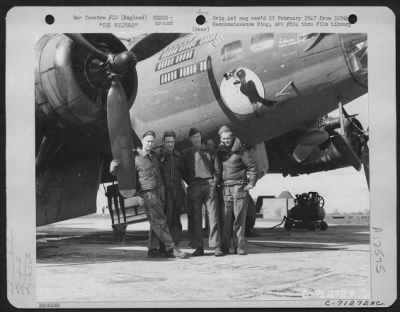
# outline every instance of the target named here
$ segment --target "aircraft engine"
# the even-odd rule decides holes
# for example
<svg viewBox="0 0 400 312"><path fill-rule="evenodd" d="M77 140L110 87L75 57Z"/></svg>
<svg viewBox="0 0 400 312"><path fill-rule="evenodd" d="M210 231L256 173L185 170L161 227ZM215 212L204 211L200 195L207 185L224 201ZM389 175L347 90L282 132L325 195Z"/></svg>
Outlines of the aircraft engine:
<svg viewBox="0 0 400 312"><path fill-rule="evenodd" d="M330 118L324 121L319 127L319 131L328 135L324 141L317 144L304 144L309 142L305 141L304 136L300 137L300 141L303 145L299 145L299 137L292 133L265 143L269 158L270 166L269 173L281 173L285 176L288 175L295 176L301 174L306 174L315 172L331 170L351 166L358 170L364 167L365 175L369 184L368 141L368 134L363 128L360 122L353 116L348 116L344 119L343 126L344 133L341 133L340 118ZM315 130L308 132L312 134L305 136L306 140L310 138L314 140L325 137L320 133ZM306 146L308 149L301 150L298 146ZM301 160L297 155L306 155Z"/></svg>
<svg viewBox="0 0 400 312"><path fill-rule="evenodd" d="M107 118L106 114L107 92L111 85L106 69L94 54L83 49L75 42L65 35L60 34L42 36L37 42L35 48L35 91L36 119L39 127L38 131L49 130L58 130L67 129L75 131L96 131L107 128ZM106 53L119 53L125 51L125 47L118 38L110 34L86 34L85 37L98 49ZM121 81L127 97L129 108L133 104L137 89L137 79L135 67L124 75Z"/></svg>
<svg viewBox="0 0 400 312"><path fill-rule="evenodd" d="M161 37L156 33L141 37L129 50L113 34L89 34L67 33L46 35L38 40L35 49L36 143L36 172L44 172L51 162L60 166L62 162L70 164L72 158L80 160L90 157L105 157L99 154L112 154L112 158L118 165L118 169L114 172L117 178L121 195L125 197L132 197L135 193L136 177L131 173L135 171L133 152L135 137L129 111L136 97L138 80L136 68L137 63L155 54L180 36L174 33ZM110 140L104 140L107 133Z"/></svg>
<svg viewBox="0 0 400 312"><path fill-rule="evenodd" d="M107 182L116 180L109 172L109 164L112 159L119 165L115 173L120 194L125 197L132 197L136 192L135 164L133 150L138 139L134 133L130 110L136 98L138 81L136 64L160 51L181 35L174 33L163 34L155 33L140 37L128 50L118 38L111 34L90 34L67 33L45 35L38 40L35 46L35 92L36 134L36 164L37 224L41 225L95 212L96 206L96 195L100 181Z"/></svg>
<svg viewBox="0 0 400 312"><path fill-rule="evenodd" d="M353 116L349 116L344 121L343 126L344 130L344 134L340 134L340 122L339 117L332 120L322 126L330 135L329 140L325 144L331 143L342 158L345 164L353 166L357 170L361 170L363 149L366 145L368 138L367 132L363 128L360 122Z"/></svg>
<svg viewBox="0 0 400 312"><path fill-rule="evenodd" d="M129 50L114 36L110 34L58 34L44 36L36 44L36 55L35 81L37 148L36 165L37 171L41 172L46 164L66 145L67 141L83 141L89 137L92 144L96 145L96 141L104 142L104 134L108 133L111 150L113 157L120 165L117 175L121 194L128 197L133 196L135 192L134 161L132 151L134 147L134 140L129 111L135 99L137 90L137 77L136 66L138 59L133 48ZM100 142L95 148L105 144ZM76 153L69 148L69 153Z"/></svg>

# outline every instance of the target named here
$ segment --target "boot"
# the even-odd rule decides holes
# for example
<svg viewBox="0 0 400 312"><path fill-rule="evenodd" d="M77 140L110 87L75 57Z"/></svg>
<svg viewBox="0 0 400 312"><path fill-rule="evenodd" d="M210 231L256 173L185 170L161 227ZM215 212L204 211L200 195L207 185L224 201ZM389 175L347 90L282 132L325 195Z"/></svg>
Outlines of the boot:
<svg viewBox="0 0 400 312"><path fill-rule="evenodd" d="M192 256L202 256L204 255L204 251L203 247L200 247L196 249L192 254Z"/></svg>
<svg viewBox="0 0 400 312"><path fill-rule="evenodd" d="M225 255L224 254L220 247L216 247L215 250L215 255L216 257L221 256Z"/></svg>
<svg viewBox="0 0 400 312"><path fill-rule="evenodd" d="M167 251L167 257L170 258L174 258L181 259L188 258L189 256L188 254L183 252L179 249L175 247Z"/></svg>

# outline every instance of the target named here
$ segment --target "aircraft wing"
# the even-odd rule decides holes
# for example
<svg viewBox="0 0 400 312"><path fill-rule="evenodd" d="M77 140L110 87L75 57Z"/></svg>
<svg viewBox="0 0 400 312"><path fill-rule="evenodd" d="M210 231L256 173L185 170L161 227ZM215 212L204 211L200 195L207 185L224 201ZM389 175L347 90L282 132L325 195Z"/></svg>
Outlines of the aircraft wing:
<svg viewBox="0 0 400 312"><path fill-rule="evenodd" d="M36 225L38 226L69 219L93 213L97 211L96 202L97 194L100 182L110 182L114 178L108 172L108 165L111 158L107 136L105 132L96 139L91 136L83 136L76 134L71 134L67 136L50 138L44 137L42 141L38 143L36 161Z"/></svg>
<svg viewBox="0 0 400 312"><path fill-rule="evenodd" d="M114 158L120 161L121 167L117 173L121 193L131 196L135 190L135 184L124 178L135 173L133 159L129 152L137 142L137 136L133 133L128 112L136 97L138 79L135 67L136 63L148 58L164 48L182 35L174 33L162 34L142 35L127 49L118 38L111 34L59 34L45 35L36 43L35 50L36 61L35 72L36 136L37 203L37 226L96 212L96 195L100 181L104 181L106 170L103 166L103 160L111 160L111 150ZM120 160L114 152L124 149L125 153ZM108 182L114 178L107 176Z"/></svg>
<svg viewBox="0 0 400 312"><path fill-rule="evenodd" d="M37 193L36 225L38 226L69 219L97 212L96 211L96 201L100 180L100 174L103 161L99 158L83 159L65 166L57 167L38 175L36 185Z"/></svg>

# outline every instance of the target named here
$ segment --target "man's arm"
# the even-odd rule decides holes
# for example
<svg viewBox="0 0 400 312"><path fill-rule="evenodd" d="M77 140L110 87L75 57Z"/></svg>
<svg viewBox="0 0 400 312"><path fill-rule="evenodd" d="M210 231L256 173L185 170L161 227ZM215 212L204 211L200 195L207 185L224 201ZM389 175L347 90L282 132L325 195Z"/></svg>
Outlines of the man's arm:
<svg viewBox="0 0 400 312"><path fill-rule="evenodd" d="M112 175L116 176L117 174L118 169L120 165L120 162L117 160L113 160L110 162L110 166L109 170Z"/></svg>
<svg viewBox="0 0 400 312"><path fill-rule="evenodd" d="M257 181L257 168L256 163L247 149L246 149L243 154L243 162L246 168L246 173L249 179L249 183L247 187L246 185L247 190L253 188L255 185Z"/></svg>
<svg viewBox="0 0 400 312"><path fill-rule="evenodd" d="M180 166L182 177L186 184L188 185L190 181L189 180L189 170L187 162L188 162L189 150L187 149L183 151L182 151L180 159L181 166Z"/></svg>
<svg viewBox="0 0 400 312"><path fill-rule="evenodd" d="M216 180L216 185L220 185L222 180L222 164L219 157L218 158L218 153L217 151L212 155L213 159L214 171L214 176Z"/></svg>

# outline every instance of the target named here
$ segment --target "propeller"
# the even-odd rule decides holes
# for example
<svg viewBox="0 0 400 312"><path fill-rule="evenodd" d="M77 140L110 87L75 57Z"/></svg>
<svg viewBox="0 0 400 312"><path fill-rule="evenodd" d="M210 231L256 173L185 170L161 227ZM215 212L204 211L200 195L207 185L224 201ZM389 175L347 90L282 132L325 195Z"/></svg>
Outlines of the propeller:
<svg viewBox="0 0 400 312"><path fill-rule="evenodd" d="M331 34L327 33L309 33L307 34L302 36L301 39L306 40L310 39L314 37L313 41L304 49L304 52L307 52L314 48L318 43L320 43L323 38Z"/></svg>
<svg viewBox="0 0 400 312"><path fill-rule="evenodd" d="M114 77L111 83L107 98L107 117L110 141L113 159L119 161L120 166L116 172L120 194L124 197L133 197L136 192L136 175L134 159L132 151L134 147L133 140L133 135L129 115L129 108L125 93L120 80L118 77Z"/></svg>
<svg viewBox="0 0 400 312"><path fill-rule="evenodd" d="M95 47L85 38L81 34L69 33L64 34L68 37L77 44L77 45L83 49L88 51L94 54L94 56L103 62L106 62L108 58L108 55L103 52Z"/></svg>
<svg viewBox="0 0 400 312"><path fill-rule="evenodd" d="M332 142L335 147L342 155L345 160L358 171L361 170L361 162L359 158L354 151L350 143L341 135L337 133L335 133L331 138Z"/></svg>
<svg viewBox="0 0 400 312"><path fill-rule="evenodd" d="M369 128L366 128L368 129L364 131L360 137L361 145L362 143L361 150L361 154L360 159L363 165L364 172L367 182L368 188L370 188L370 184L369 167L369 149L368 145L369 135Z"/></svg>
<svg viewBox="0 0 400 312"><path fill-rule="evenodd" d="M367 132L359 130L358 137L361 144L361 150L360 157L354 152L353 148L349 142L341 134L335 133L331 138L332 142L338 151L343 155L344 159L358 171L363 167L365 176L367 181L368 189L370 185L369 176L369 150L367 142L368 142L368 136Z"/></svg>
<svg viewBox="0 0 400 312"><path fill-rule="evenodd" d="M153 34L148 34L138 40L134 44L130 49L134 54L137 58L139 62L148 57L156 53L169 44L173 41L179 38L182 35L179 33L166 33L162 34L158 33L151 33Z"/></svg>
<svg viewBox="0 0 400 312"><path fill-rule="evenodd" d="M344 159L358 171L363 167L368 187L369 189L369 149L367 143L369 139L369 130L364 130L360 122L355 118L358 114L349 115L343 106L341 110L346 119L344 120L347 124L344 130L345 134L340 134L334 131L331 137L331 141L335 147L342 155Z"/></svg>
<svg viewBox="0 0 400 312"><path fill-rule="evenodd" d="M368 188L370 188L370 184L369 169L369 149L367 144L365 143L362 148L361 151L361 161L363 165L365 177L366 177Z"/></svg>
<svg viewBox="0 0 400 312"><path fill-rule="evenodd" d="M349 115L343 107L343 112L346 118L351 122L352 129L352 135L356 136L359 139L357 140L361 146L360 151L360 156L359 158L363 167L364 172L366 179L368 187L370 187L369 172L369 149L368 145L369 137L369 126L365 131L361 124L357 119L353 118L356 115Z"/></svg>
<svg viewBox="0 0 400 312"><path fill-rule="evenodd" d="M93 46L82 34L65 34L72 40L82 49L92 53L94 57L100 60L99 66L105 71L109 80L111 80L111 86L108 92L107 99L107 119L111 149L114 160L118 161L119 166L116 172L120 194L124 197L133 197L136 192L136 176L134 158L132 151L134 147L134 143L133 133L129 116L129 106L125 92L120 79L128 72L135 69L137 58L134 52L129 50L116 54L107 54Z"/></svg>

